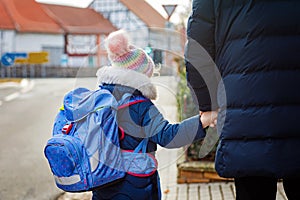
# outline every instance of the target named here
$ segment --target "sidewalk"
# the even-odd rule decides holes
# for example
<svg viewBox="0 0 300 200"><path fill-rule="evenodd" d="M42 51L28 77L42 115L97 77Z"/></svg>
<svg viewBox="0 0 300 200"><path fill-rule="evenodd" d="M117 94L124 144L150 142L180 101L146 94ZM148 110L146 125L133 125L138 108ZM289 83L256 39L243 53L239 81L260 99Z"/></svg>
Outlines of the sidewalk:
<svg viewBox="0 0 300 200"><path fill-rule="evenodd" d="M157 157L159 165L158 171L160 175L162 195L162 200L235 200L235 188L233 182L200 183L198 184L177 184L177 166L176 164L179 157L183 155L184 151L176 149L165 149L158 146ZM173 123L177 122L176 89L177 82L175 77L162 76L153 78L153 82L157 87L159 96L157 100L154 102L160 110L166 119ZM91 200L91 192L76 194L66 193L57 200ZM278 185L278 191L276 200L288 200L286 199L281 182Z"/></svg>

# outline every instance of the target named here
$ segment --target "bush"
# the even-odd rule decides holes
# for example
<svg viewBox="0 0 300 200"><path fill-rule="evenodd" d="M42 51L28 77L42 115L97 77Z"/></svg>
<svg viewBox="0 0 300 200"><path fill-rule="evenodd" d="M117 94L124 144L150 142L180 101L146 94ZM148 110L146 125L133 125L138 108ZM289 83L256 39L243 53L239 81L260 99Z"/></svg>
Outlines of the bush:
<svg viewBox="0 0 300 200"><path fill-rule="evenodd" d="M174 60L178 63L179 78L180 78L178 85L177 96L177 107L178 117L180 121L181 121L195 115L199 114L199 110L193 99L191 91L187 85L186 76L186 72L184 63L183 59L178 58ZM207 136L204 140L195 142L188 147L187 152L187 161L196 161L203 160L214 161L216 148L216 144L218 140L218 136L215 129L209 128L207 130Z"/></svg>

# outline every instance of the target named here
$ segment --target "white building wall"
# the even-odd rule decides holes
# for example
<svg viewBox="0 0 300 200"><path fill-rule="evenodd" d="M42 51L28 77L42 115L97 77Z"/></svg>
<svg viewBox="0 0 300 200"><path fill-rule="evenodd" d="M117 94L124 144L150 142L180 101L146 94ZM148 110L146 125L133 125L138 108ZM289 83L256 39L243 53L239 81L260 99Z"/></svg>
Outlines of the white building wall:
<svg viewBox="0 0 300 200"><path fill-rule="evenodd" d="M133 44L142 48L148 46L149 35L149 31L147 26L140 18L127 8L124 4L119 1L121 0L94 0L92 4L91 5L92 8L101 14L105 17L115 26L119 29L124 29L129 33L132 40Z"/></svg>
<svg viewBox="0 0 300 200"><path fill-rule="evenodd" d="M150 54L154 60L155 64L159 64L171 66L173 65L173 58L183 53L181 41L181 37L180 33L176 32L174 28L171 23L167 22L164 28L160 28L150 27L136 15L123 4L118 0L94 0L90 7L100 13L114 24L118 28L127 30L131 38L134 45L145 49L150 46L152 50Z"/></svg>
<svg viewBox="0 0 300 200"><path fill-rule="evenodd" d="M93 9L100 13L106 18L115 26L120 29L124 29L128 31L137 30L135 29L145 28L147 27L145 23L137 16L132 12L124 5L119 1L121 0L94 0L91 6Z"/></svg>
<svg viewBox="0 0 300 200"><path fill-rule="evenodd" d="M0 30L0 60L2 55L6 53L25 53L45 51L49 54L48 58L49 62L44 64L46 66L59 66L82 67L93 67L97 65L97 56L87 56L81 57L83 56L76 57L68 56L64 53L65 43L65 39L63 34L29 33L19 33L13 30ZM106 61L101 64L107 64L107 59L103 59Z"/></svg>
<svg viewBox="0 0 300 200"><path fill-rule="evenodd" d="M8 53L15 53L13 52L21 53L38 52L43 51L47 51L49 54L49 62L45 65L60 65L64 47L64 34L53 34L31 33L18 33L13 30L7 31L2 30L1 33L2 38L0 42L2 44L0 50L1 55Z"/></svg>
<svg viewBox="0 0 300 200"><path fill-rule="evenodd" d="M64 38L63 34L48 34L28 33L17 33L15 37L15 51L18 52L27 52L42 51L44 46L45 47L49 47L49 46L53 47L57 47L64 48Z"/></svg>
<svg viewBox="0 0 300 200"><path fill-rule="evenodd" d="M0 30L0 54L2 55L6 52L12 52L14 49L14 45L15 31L11 30Z"/></svg>

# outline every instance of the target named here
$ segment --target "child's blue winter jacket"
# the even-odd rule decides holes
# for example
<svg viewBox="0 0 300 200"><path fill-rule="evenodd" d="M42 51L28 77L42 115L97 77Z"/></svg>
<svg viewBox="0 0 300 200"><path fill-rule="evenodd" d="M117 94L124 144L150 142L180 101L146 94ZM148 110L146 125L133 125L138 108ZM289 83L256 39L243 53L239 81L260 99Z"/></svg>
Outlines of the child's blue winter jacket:
<svg viewBox="0 0 300 200"><path fill-rule="evenodd" d="M125 150L131 150L135 149L142 139L146 137L150 139L147 148L147 152L155 156L155 152L158 144L163 147L170 148L176 148L191 144L193 141L205 138L205 133L203 129L198 116L190 118L178 124L170 124L163 116L156 107L150 100L155 99L157 95L155 87L147 76L132 70L125 69L114 67L103 67L97 71L98 84L102 87L111 91L118 101L125 93L130 93L134 96L143 96L149 99L149 101L139 103L118 111L118 122L120 127L124 129L125 133L125 137L121 141L120 147ZM147 199L151 200L160 199L159 175L156 171L155 173L144 177L138 177L127 174L124 179L112 184L93 191L93 200L106 199L139 199L137 200Z"/></svg>

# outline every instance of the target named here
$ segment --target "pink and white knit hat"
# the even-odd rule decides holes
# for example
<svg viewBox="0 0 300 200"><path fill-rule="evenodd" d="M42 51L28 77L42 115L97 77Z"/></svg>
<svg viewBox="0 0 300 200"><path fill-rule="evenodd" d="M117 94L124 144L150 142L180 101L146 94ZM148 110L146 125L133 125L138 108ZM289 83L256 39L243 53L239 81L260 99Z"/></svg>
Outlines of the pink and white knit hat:
<svg viewBox="0 0 300 200"><path fill-rule="evenodd" d="M106 42L106 48L108 52L108 56L111 62L112 66L120 67L130 69L144 74L150 77L152 76L154 67L154 63L153 61L142 48L137 48L129 43L129 38L127 34L124 30L119 30L114 32L113 32L107 37Z"/></svg>

